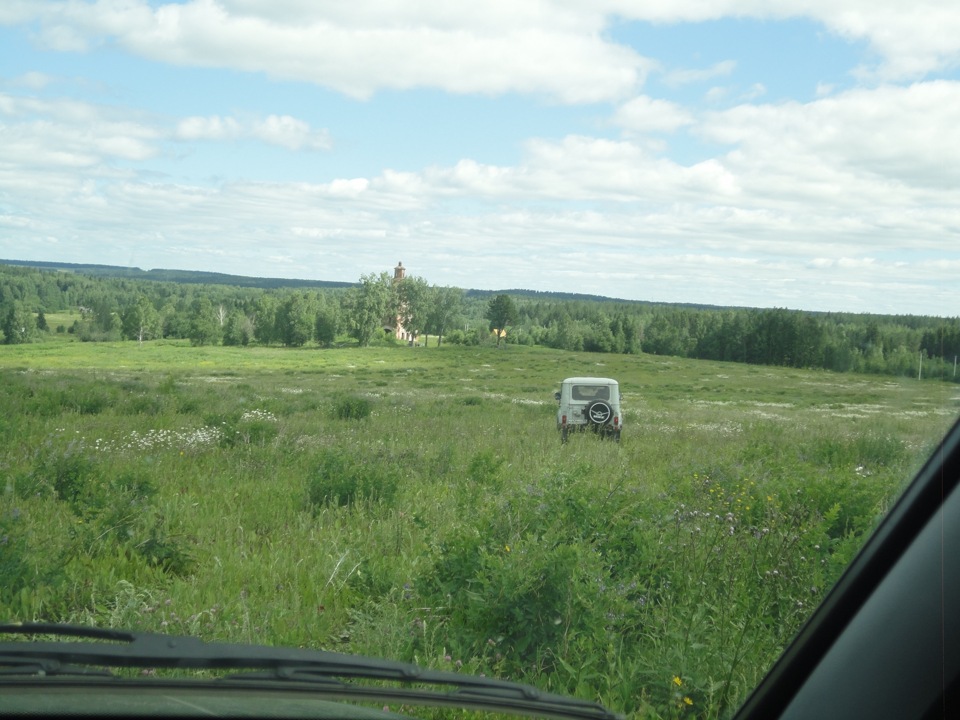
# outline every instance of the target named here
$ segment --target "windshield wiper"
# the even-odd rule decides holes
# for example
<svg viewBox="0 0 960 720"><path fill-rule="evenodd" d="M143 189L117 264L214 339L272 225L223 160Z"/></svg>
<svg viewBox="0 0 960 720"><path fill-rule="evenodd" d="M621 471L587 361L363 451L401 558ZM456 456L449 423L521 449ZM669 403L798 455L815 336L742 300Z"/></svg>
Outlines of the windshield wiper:
<svg viewBox="0 0 960 720"><path fill-rule="evenodd" d="M612 720L618 716L597 703L545 692L527 685L497 679L422 668L412 664L327 651L242 644L205 642L196 637L47 623L0 624L0 636L52 636L56 639L18 640L0 642L0 687L14 678L52 682L76 682L79 675L86 682L103 682L141 685L162 683L167 687L235 687L305 691L349 699L433 705L549 717ZM116 676L101 668L124 668L246 671L214 678L131 678ZM339 678L400 683L394 687L344 682ZM447 691L420 689L420 685L454 688Z"/></svg>

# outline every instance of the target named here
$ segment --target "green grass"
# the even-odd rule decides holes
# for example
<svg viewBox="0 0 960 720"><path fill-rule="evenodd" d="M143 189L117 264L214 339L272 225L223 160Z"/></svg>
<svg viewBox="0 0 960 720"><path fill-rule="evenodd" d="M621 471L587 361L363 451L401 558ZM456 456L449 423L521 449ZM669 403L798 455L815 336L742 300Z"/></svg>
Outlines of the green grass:
<svg viewBox="0 0 960 720"><path fill-rule="evenodd" d="M87 622L195 634L205 638L317 647L399 658L438 667L499 675L602 701L615 710L640 717L723 717L744 697L822 596L960 409L956 385L653 357L567 353L527 347L314 349L193 347L175 342L85 344L63 337L53 343L0 347L0 464L5 482L0 510L0 617ZM553 394L563 376L616 376L624 392L625 430L620 445L578 435L562 447L555 429Z"/></svg>

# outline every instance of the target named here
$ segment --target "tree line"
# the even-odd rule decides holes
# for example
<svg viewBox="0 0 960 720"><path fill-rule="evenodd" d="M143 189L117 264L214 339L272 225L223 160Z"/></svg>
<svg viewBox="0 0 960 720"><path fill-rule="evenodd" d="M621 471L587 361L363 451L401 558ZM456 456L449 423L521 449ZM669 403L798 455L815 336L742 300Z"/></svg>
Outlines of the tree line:
<svg viewBox="0 0 960 720"><path fill-rule="evenodd" d="M326 346L348 341L361 345L395 341L389 331L399 322L410 336L460 344L501 343L545 346L563 350L605 353L643 353L768 365L955 379L960 348L960 319L925 316L806 312L786 309L712 308L608 300L559 298L542 293L493 293L432 285L416 275L397 280L385 272L362 275L357 282L343 287L259 287L134 279L0 265L0 326L5 344L40 340L44 333L68 332L86 341L132 339L140 342L162 338L189 339L192 344ZM45 314L70 312L76 318L68 325L49 328Z"/></svg>

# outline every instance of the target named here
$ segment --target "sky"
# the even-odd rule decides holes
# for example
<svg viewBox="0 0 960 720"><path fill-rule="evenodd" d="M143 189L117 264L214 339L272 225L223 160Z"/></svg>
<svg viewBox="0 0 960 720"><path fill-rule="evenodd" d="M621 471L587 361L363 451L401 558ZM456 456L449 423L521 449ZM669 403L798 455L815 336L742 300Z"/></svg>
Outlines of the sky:
<svg viewBox="0 0 960 720"><path fill-rule="evenodd" d="M431 284L486 290L524 289L660 302L957 317L960 311L960 6L953 0L494 0L475 3L427 0L3 0L0 4L0 258L209 271L249 276L355 282L363 275L391 272L398 262Z"/></svg>

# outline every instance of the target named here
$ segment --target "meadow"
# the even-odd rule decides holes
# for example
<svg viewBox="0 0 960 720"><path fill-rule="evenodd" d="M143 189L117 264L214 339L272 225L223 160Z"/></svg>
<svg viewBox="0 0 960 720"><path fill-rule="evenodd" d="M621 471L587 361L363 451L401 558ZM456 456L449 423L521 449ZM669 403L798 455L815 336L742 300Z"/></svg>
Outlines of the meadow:
<svg viewBox="0 0 960 720"><path fill-rule="evenodd" d="M390 347L319 349L192 347L182 342L81 343L59 340L0 348L0 618L43 619L201 635L205 639L305 646L396 658L436 667L505 677L601 701L618 712L637 717L723 717L735 709L822 597L960 410L957 384L636 355L572 353L533 347ZM553 393L562 378L574 375L610 376L620 380L626 417L620 445L581 435L560 446Z"/></svg>

